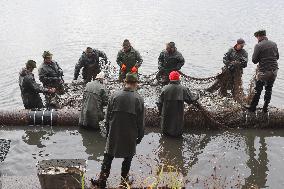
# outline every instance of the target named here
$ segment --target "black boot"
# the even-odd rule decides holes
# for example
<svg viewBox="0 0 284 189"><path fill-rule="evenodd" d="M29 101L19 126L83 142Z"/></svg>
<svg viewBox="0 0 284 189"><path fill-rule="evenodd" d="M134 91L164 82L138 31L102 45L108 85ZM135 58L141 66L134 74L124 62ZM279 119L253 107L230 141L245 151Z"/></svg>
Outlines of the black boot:
<svg viewBox="0 0 284 189"><path fill-rule="evenodd" d="M257 105L258 105L262 90L263 90L263 85L265 84L261 81L257 81L256 84L255 89L254 87L255 92L254 96L250 104L251 105L247 107L248 111L253 112L257 111L256 110Z"/></svg>
<svg viewBox="0 0 284 189"><path fill-rule="evenodd" d="M121 181L120 186L125 187L123 188L127 188L127 186L132 184L133 180L132 177L129 177L129 172L131 165L132 157L126 157L122 163L121 174Z"/></svg>
<svg viewBox="0 0 284 189"><path fill-rule="evenodd" d="M265 92L264 99L264 103L262 111L265 113L269 112L268 111L268 106L270 102L272 93L272 90L273 84L270 84L268 81L267 86L265 86Z"/></svg>

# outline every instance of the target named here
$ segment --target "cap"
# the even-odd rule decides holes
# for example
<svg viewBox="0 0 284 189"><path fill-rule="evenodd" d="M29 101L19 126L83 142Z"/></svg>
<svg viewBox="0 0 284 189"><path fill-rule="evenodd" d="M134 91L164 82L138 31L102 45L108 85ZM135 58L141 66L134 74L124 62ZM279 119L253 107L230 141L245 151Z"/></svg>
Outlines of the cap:
<svg viewBox="0 0 284 189"><path fill-rule="evenodd" d="M26 63L26 67L36 68L36 62L33 60L28 60Z"/></svg>
<svg viewBox="0 0 284 189"><path fill-rule="evenodd" d="M43 58L52 57L53 53L52 55L49 51L44 51L42 56Z"/></svg>
<svg viewBox="0 0 284 189"><path fill-rule="evenodd" d="M96 79L104 79L105 77L105 75L103 71L101 71L98 75L97 73Z"/></svg>
<svg viewBox="0 0 284 189"><path fill-rule="evenodd" d="M254 35L255 37L262 36L266 36L266 30L259 30L255 32Z"/></svg>
<svg viewBox="0 0 284 189"><path fill-rule="evenodd" d="M130 83L134 83L138 82L137 74L136 73L132 73L130 72L126 74L126 77L125 82Z"/></svg>
<svg viewBox="0 0 284 189"><path fill-rule="evenodd" d="M172 71L171 73L170 71L169 77L170 81L176 81L180 80L180 73L177 71Z"/></svg>
<svg viewBox="0 0 284 189"><path fill-rule="evenodd" d="M245 44L245 43L244 39L241 38L237 40L237 44Z"/></svg>

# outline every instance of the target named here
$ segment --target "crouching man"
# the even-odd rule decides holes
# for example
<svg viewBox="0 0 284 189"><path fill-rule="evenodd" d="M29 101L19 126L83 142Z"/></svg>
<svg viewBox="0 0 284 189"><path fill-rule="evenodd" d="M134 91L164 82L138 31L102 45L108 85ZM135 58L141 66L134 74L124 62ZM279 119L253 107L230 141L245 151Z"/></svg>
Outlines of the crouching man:
<svg viewBox="0 0 284 189"><path fill-rule="evenodd" d="M100 72L96 77L94 81L87 83L84 92L81 112L79 120L79 125L85 128L91 128L97 130L99 129L99 121L100 121L104 120L104 116L103 107L107 105L108 99L107 91L104 84L103 85L104 77L104 72Z"/></svg>
<svg viewBox="0 0 284 189"><path fill-rule="evenodd" d="M137 84L137 74L130 73L126 74L125 85L124 89L113 94L109 102L107 110L106 124L107 132L107 139L103 163L102 162L101 171L99 177L97 180L92 179L91 181L93 185L99 188L105 188L107 179L110 173L111 166L113 158L124 158L124 161L122 162L121 175L121 181L123 186L127 186L125 182L129 182L128 174L130 169L132 159L136 152L136 145L140 143L144 135L144 101L142 97L136 92Z"/></svg>

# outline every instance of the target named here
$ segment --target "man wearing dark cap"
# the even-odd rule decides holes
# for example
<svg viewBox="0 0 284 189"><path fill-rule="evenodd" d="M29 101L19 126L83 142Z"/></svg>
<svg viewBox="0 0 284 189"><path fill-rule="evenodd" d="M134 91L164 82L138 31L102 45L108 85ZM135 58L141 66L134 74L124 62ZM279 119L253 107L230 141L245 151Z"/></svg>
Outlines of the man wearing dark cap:
<svg viewBox="0 0 284 189"><path fill-rule="evenodd" d="M107 57L105 53L104 52L97 49L94 49L90 47L87 47L85 51L82 54L78 62L75 67L74 74L74 80L77 80L78 77L80 72L80 69L83 68L82 72L82 76L85 82L85 83L95 80L97 74L101 72L100 57L103 62L106 63L107 59Z"/></svg>
<svg viewBox="0 0 284 189"><path fill-rule="evenodd" d="M130 41L127 39L125 39L122 45L123 48L118 52L116 61L120 68L119 75L119 80L122 81L125 79L127 73L131 72L134 73L138 73L138 69L141 65L143 61L143 60L139 52L132 47Z"/></svg>
<svg viewBox="0 0 284 189"><path fill-rule="evenodd" d="M127 186L125 182L129 182L128 174L130 169L132 159L136 152L136 145L140 143L144 135L144 101L142 97L136 92L137 84L137 74L127 73L125 81L125 87L122 91L118 91L114 93L110 99L107 110L106 121L107 139L104 157L99 178L96 180L92 179L91 181L93 185L99 188L105 188L107 179L110 173L111 165L113 158L124 158L124 161L122 162L121 175L121 181L123 186Z"/></svg>
<svg viewBox="0 0 284 189"><path fill-rule="evenodd" d="M254 35L258 40L258 44L255 45L254 52L252 57L252 61L254 64L258 64L257 69L255 88L254 89L255 93L253 98L248 109L249 111L253 112L255 111L258 104L263 87L265 86L264 104L262 109L263 113L268 111L268 106L270 102L271 98L273 85L275 80L277 76L278 69L278 65L277 61L279 58L279 54L278 49L276 43L270 40L266 37L266 31L264 30L260 30L254 33Z"/></svg>
<svg viewBox="0 0 284 189"><path fill-rule="evenodd" d="M36 62L32 60L28 60L25 68L23 68L19 74L19 84L21 92L21 95L25 109L39 109L44 107L40 96L39 93L53 93L55 92L55 88L51 88L49 89L41 87L40 85L36 83L33 72L34 68L36 68Z"/></svg>
<svg viewBox="0 0 284 189"><path fill-rule="evenodd" d="M39 79L43 84L44 87L49 88L56 88L56 94L49 95L45 95L46 101L46 106L49 108L60 108L59 104L58 103L58 98L57 94L62 94L64 93L64 89L63 85L64 81L62 77L63 75L63 71L59 66L57 62L52 60L52 56L54 56L48 51L44 51L43 55L42 56L44 60L39 69Z"/></svg>
<svg viewBox="0 0 284 189"><path fill-rule="evenodd" d="M169 77L170 83L167 85L163 87L161 95L160 95L158 103L157 102L159 112L161 115L161 128L164 134L170 136L177 137L181 136L183 132L184 122L184 101L188 104L192 104L198 100L198 96L193 96L187 87L182 86L180 83L180 76L179 72L175 71L172 71L169 75Z"/></svg>
<svg viewBox="0 0 284 189"><path fill-rule="evenodd" d="M174 42L170 42L166 44L166 49L161 52L158 59L158 72L156 76L157 80L162 82L163 84L167 84L169 81L168 76L169 78L169 73L172 71L179 71L184 64L185 61L183 56L182 55L177 49Z"/></svg>
<svg viewBox="0 0 284 189"><path fill-rule="evenodd" d="M242 84L242 80L243 68L247 67L248 58L248 54L244 48L245 42L241 37L240 40L239 38L234 46L235 47L230 48L223 58L223 63L226 65L222 68L222 72L221 76L223 76L217 80L207 91L212 92L219 89L220 87L219 94L222 96L227 96L227 90L231 90L234 99L237 100L241 101L243 96Z"/></svg>

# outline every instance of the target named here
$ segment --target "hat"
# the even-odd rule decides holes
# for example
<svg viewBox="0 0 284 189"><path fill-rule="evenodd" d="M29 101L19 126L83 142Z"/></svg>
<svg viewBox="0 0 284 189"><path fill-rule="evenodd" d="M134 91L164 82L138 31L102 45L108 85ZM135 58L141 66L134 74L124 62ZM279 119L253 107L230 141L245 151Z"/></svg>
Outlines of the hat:
<svg viewBox="0 0 284 189"><path fill-rule="evenodd" d="M170 81L176 81L180 80L180 75L178 71L172 71L171 73L170 71L169 77Z"/></svg>
<svg viewBox="0 0 284 189"><path fill-rule="evenodd" d="M245 43L244 39L241 38L237 40L237 44L245 44Z"/></svg>
<svg viewBox="0 0 284 189"><path fill-rule="evenodd" d="M135 73L130 73L130 72L126 74L126 77L125 82L130 83L134 83L138 82L137 74Z"/></svg>
<svg viewBox="0 0 284 189"><path fill-rule="evenodd" d="M258 30L258 31L254 33L255 38L256 37L261 36L266 36L266 30Z"/></svg>
<svg viewBox="0 0 284 189"><path fill-rule="evenodd" d="M42 56L43 58L52 57L53 53L52 55L49 51L44 51Z"/></svg>
<svg viewBox="0 0 284 189"><path fill-rule="evenodd" d="M126 38L123 42L123 46L129 46L130 45L130 41L127 39Z"/></svg>
<svg viewBox="0 0 284 189"><path fill-rule="evenodd" d="M175 43L173 42L169 42L168 45L169 47L174 48L175 48Z"/></svg>
<svg viewBox="0 0 284 189"><path fill-rule="evenodd" d="M28 60L26 63L26 67L35 68L36 68L36 62L33 60Z"/></svg>
<svg viewBox="0 0 284 189"><path fill-rule="evenodd" d="M98 74L97 75L95 79L104 79L105 75L103 71L102 71Z"/></svg>

